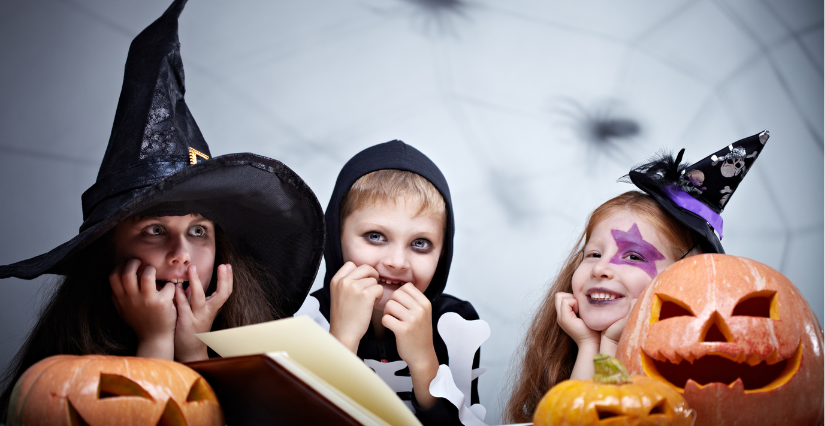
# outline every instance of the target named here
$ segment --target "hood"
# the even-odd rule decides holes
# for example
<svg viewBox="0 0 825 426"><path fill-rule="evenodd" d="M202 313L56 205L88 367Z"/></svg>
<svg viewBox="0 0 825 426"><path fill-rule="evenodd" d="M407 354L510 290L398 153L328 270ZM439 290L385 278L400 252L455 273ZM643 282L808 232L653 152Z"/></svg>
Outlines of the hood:
<svg viewBox="0 0 825 426"><path fill-rule="evenodd" d="M443 247L439 263L430 284L424 293L431 302L443 293L446 284L453 254L454 224L454 217L449 189L445 178L437 166L425 155L413 147L398 140L394 140L367 148L357 154L345 164L338 176L334 189L325 213L326 235L324 254L326 273L324 280L324 286L321 296L329 300L329 288L331 279L344 263L342 253L340 235L340 206L342 198L350 188L361 176L377 170L394 169L413 172L427 179L441 193L446 205L446 222Z"/></svg>

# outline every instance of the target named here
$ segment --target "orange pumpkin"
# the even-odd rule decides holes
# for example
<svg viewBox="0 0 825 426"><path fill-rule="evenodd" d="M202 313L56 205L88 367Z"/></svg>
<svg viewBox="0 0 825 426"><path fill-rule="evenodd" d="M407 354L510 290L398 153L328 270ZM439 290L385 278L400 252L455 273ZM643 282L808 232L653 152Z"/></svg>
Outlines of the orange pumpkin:
<svg viewBox="0 0 825 426"><path fill-rule="evenodd" d="M786 277L768 266L746 258L717 254L705 254L684 259L665 270L644 291L630 314L617 350L617 356L633 374L641 374L667 381L679 390L698 414L697 425L736 425L823 424L823 332L816 317L799 291Z"/></svg>
<svg viewBox="0 0 825 426"><path fill-rule="evenodd" d="M660 425L691 426L695 419L695 413L690 409L682 396L666 383L644 376L630 376L618 360L600 353L594 358L595 370L594 378L590 380L566 380L553 387L540 401L534 414L533 422L534 426L578 425L598 425L602 426L621 425Z"/></svg>
<svg viewBox="0 0 825 426"><path fill-rule="evenodd" d="M167 360L143 358L89 355L85 356L58 355L44 359L28 369L17 382L12 393L8 413L8 424L48 425L224 425L224 417L214 392L200 375L185 365Z"/></svg>

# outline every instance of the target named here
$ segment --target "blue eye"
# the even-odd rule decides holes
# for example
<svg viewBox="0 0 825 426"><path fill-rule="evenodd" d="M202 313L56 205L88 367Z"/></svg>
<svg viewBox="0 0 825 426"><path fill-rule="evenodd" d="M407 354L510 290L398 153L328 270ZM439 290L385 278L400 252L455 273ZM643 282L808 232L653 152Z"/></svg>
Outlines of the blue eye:
<svg viewBox="0 0 825 426"><path fill-rule="evenodd" d="M422 239L417 239L412 242L411 245L415 250L420 251L429 251L432 247L432 245L430 241L426 239L420 238Z"/></svg>
<svg viewBox="0 0 825 426"><path fill-rule="evenodd" d="M369 242L374 243L379 243L385 240L382 234L375 232L370 232L366 234L365 233L365 237Z"/></svg>

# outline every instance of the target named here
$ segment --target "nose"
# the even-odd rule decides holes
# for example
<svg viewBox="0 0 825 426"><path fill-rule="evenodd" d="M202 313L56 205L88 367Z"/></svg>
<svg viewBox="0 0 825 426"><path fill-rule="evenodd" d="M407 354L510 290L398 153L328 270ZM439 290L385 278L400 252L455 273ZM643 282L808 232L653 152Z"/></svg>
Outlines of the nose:
<svg viewBox="0 0 825 426"><path fill-rule="evenodd" d="M382 261L383 265L388 268L396 270L404 270L409 269L410 266L405 251L405 247L401 247L393 245L387 248L388 249Z"/></svg>
<svg viewBox="0 0 825 426"><path fill-rule="evenodd" d="M168 264L174 266L182 265L188 267L191 260L191 254L188 243L186 240L185 236L182 235L175 238L170 238L166 259Z"/></svg>
<svg viewBox="0 0 825 426"><path fill-rule="evenodd" d="M593 278L597 278L612 279L614 276L614 271L608 257L604 256L594 265L591 271L591 275Z"/></svg>

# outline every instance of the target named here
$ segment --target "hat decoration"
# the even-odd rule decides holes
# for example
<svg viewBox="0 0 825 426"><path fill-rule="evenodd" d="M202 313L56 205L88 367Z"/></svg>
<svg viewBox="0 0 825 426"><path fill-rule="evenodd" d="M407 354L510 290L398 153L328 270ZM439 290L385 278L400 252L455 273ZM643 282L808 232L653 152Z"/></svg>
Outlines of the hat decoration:
<svg viewBox="0 0 825 426"><path fill-rule="evenodd" d="M275 282L263 284L274 305L283 307L289 315L298 308L307 295L316 275L323 252L324 232L323 211L314 194L301 178L280 161L249 153L230 154L213 157L184 100L184 75L178 36L178 19L187 0L176 0L159 18L145 29L132 41L127 58L123 84L108 145L96 181L82 196L83 222L76 237L45 254L10 265L0 266L0 278L14 277L31 279L43 274L66 274L76 256L123 220L132 215L165 216L197 213L216 223L236 248L258 260L275 277Z"/></svg>
<svg viewBox="0 0 825 426"><path fill-rule="evenodd" d="M695 163L681 162L685 149L680 150L675 159L668 153L661 153L647 162L636 166L620 181L632 183L650 195L669 213L701 237L700 245L705 253L725 253L720 243L723 236L723 221L720 214L762 150L769 137L769 132L765 130L757 134L740 140Z"/></svg>

